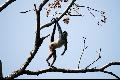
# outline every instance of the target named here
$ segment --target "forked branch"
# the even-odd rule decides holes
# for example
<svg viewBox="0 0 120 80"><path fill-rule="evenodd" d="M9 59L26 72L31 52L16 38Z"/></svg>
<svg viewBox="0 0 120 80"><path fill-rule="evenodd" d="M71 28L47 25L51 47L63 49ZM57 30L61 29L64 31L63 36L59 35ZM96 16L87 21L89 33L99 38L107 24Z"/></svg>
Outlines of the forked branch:
<svg viewBox="0 0 120 80"><path fill-rule="evenodd" d="M48 1L50 0L44 0L42 4L41 2L39 9L37 9L35 4L34 4L36 15L36 21L37 25L35 26L37 26L36 35L34 48L31 52L30 50L30 55L27 59L27 60L22 67L23 68L21 68L18 70L13 72L13 73L6 77L6 79L13 79L21 75L25 72L25 70L32 60L36 54L39 48L43 42L43 40L49 36L49 35L46 36L41 38L40 35L40 10L42 10L42 8L47 2Z"/></svg>
<svg viewBox="0 0 120 80"><path fill-rule="evenodd" d="M49 72L56 72L69 73L81 73L94 72L101 72L109 74L115 77L116 78L120 79L120 77L115 74L112 72L105 71L105 69L111 66L116 65L120 65L120 62L113 62L109 63L104 66L100 68L95 68L81 69L76 69L78 70L74 69L66 69L54 67L53 68L51 67L46 69L38 70L40 71L35 71L25 70L23 74L32 75L37 75Z"/></svg>

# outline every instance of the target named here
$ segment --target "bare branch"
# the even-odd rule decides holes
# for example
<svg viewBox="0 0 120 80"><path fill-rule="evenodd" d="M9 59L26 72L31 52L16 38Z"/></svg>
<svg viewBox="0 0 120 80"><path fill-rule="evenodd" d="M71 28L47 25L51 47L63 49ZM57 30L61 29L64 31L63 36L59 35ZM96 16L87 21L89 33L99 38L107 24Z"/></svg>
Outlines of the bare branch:
<svg viewBox="0 0 120 80"><path fill-rule="evenodd" d="M103 70L113 65L120 65L120 61L118 62L112 62L108 64L107 64L104 66L100 68Z"/></svg>
<svg viewBox="0 0 120 80"><path fill-rule="evenodd" d="M113 73L113 72L104 71L102 72L107 73L117 78L118 79L120 79L120 77Z"/></svg>
<svg viewBox="0 0 120 80"><path fill-rule="evenodd" d="M43 42L43 40L49 36L50 35L48 35L44 37L40 38L40 10L42 10L42 7L46 4L43 4L43 6L41 2L41 8L40 6L39 9L37 9L35 3L34 5L36 14L36 18L37 26L36 24L37 28L36 33L35 43L34 50L33 49L30 53L30 56L28 57L26 62L24 63L23 67L18 70L13 72L13 73L6 77L6 79L13 79L23 74L25 70L32 60L36 54L39 48ZM44 0L47 1L49 0Z"/></svg>
<svg viewBox="0 0 120 80"><path fill-rule="evenodd" d="M95 60L90 64L85 68L87 69L88 68L100 59L101 57L100 53L97 52L99 55L97 59Z"/></svg>
<svg viewBox="0 0 120 80"><path fill-rule="evenodd" d="M32 75L37 75L49 72L56 72L69 73L81 73L94 72L101 72L109 74L119 79L120 79L120 77L119 77L115 74L111 72L105 71L103 69L107 68L113 65L120 65L120 62L113 62L109 63L106 65L100 68L96 68L84 69L76 69L78 70L74 69L65 69L53 67L52 69L51 67L49 68L37 71L35 71L25 70L23 74ZM108 65L109 65L109 66L108 67Z"/></svg>
<svg viewBox="0 0 120 80"><path fill-rule="evenodd" d="M76 0L72 0L72 1L68 7L65 11L57 20L58 21L67 13L70 8L71 6L72 8L72 6ZM51 22L46 24L42 26L41 26L40 30L46 27L48 27L55 23L54 19L52 22L51 20Z"/></svg>
<svg viewBox="0 0 120 80"><path fill-rule="evenodd" d="M39 11L41 11L43 7L49 0L45 0L40 4L39 9ZM29 12L33 10L34 11L36 10L33 9L31 10L29 10L23 11L19 13L25 13Z"/></svg>
<svg viewBox="0 0 120 80"><path fill-rule="evenodd" d="M21 13L26 13L31 11L33 10L29 10L20 12ZM35 11L34 8L33 11Z"/></svg>
<svg viewBox="0 0 120 80"><path fill-rule="evenodd" d="M91 12L89 8L88 9L88 10L93 17L95 17L95 15Z"/></svg>
<svg viewBox="0 0 120 80"><path fill-rule="evenodd" d="M75 3L74 2L75 6L80 7L84 7L86 6L81 6Z"/></svg>
<svg viewBox="0 0 120 80"><path fill-rule="evenodd" d="M84 53L83 51L82 54L80 55L79 62L78 62L78 70L80 67L79 66L81 62L81 60ZM83 50L84 51L84 50Z"/></svg>
<svg viewBox="0 0 120 80"><path fill-rule="evenodd" d="M13 2L17 0L7 0L4 4L0 6L0 12Z"/></svg>
<svg viewBox="0 0 120 80"><path fill-rule="evenodd" d="M43 3L41 3L39 7L39 11L41 11L43 7L49 0L44 0Z"/></svg>
<svg viewBox="0 0 120 80"><path fill-rule="evenodd" d="M82 50L82 52L79 59L78 66L78 70L79 68L79 66L83 55L88 47L87 45L86 47L86 39L87 38L83 37L84 41L83 39L84 46Z"/></svg>
<svg viewBox="0 0 120 80"><path fill-rule="evenodd" d="M73 16L84 16L81 14L75 15L73 14L68 13L68 15Z"/></svg>

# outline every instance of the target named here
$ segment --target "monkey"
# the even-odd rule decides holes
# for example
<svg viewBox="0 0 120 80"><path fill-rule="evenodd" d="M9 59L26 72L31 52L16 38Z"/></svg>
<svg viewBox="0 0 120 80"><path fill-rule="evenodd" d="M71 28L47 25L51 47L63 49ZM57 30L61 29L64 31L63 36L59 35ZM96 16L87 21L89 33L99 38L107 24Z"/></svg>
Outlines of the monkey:
<svg viewBox="0 0 120 80"><path fill-rule="evenodd" d="M49 46L50 53L47 59L46 60L48 64L48 66L54 67L53 66L53 65L56 60L56 56L57 58L56 53L56 49L62 47L64 44L65 47L63 53L60 55L64 55L64 54L67 49L67 42L68 44L67 39L68 34L67 31L62 32L62 30L57 20L54 18L55 22L53 30L51 37L51 42ZM59 36L57 40L54 41L54 36L56 28L57 25L58 28ZM50 64L48 60L52 57L53 57L53 61L51 65Z"/></svg>

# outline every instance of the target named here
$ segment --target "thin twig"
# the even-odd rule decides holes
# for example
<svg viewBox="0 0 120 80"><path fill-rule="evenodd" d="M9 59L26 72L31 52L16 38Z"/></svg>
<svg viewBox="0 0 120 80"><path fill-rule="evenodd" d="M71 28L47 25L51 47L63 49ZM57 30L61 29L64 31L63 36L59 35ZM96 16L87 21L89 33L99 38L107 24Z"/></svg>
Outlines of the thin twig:
<svg viewBox="0 0 120 80"><path fill-rule="evenodd" d="M78 70L80 67L79 66L81 62L82 57L84 53L83 51L82 54L80 56L78 64Z"/></svg>
<svg viewBox="0 0 120 80"><path fill-rule="evenodd" d="M94 61L85 68L86 70L88 68L100 59L101 57L100 53L99 52L99 57Z"/></svg>
<svg viewBox="0 0 120 80"><path fill-rule="evenodd" d="M33 10L29 10L20 12L21 13L26 13L31 11ZM33 11L35 11L34 8Z"/></svg>
<svg viewBox="0 0 120 80"><path fill-rule="evenodd" d="M83 55L85 51L88 47L88 45L86 48L86 39L87 38L83 37L84 41L83 39L84 46L82 51L82 55L81 53L78 64L78 68L79 70L79 66Z"/></svg>
<svg viewBox="0 0 120 80"><path fill-rule="evenodd" d="M84 16L81 14L75 14L77 15L68 13L69 16Z"/></svg>
<svg viewBox="0 0 120 80"><path fill-rule="evenodd" d="M88 10L93 17L95 17L95 16L88 8Z"/></svg>

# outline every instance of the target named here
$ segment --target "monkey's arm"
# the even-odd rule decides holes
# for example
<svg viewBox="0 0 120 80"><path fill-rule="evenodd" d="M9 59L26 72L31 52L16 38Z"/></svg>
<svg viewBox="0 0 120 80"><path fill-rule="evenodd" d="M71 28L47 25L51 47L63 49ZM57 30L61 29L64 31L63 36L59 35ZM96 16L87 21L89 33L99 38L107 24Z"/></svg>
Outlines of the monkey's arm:
<svg viewBox="0 0 120 80"><path fill-rule="evenodd" d="M56 22L54 25L53 31L51 37L51 42L54 42L54 36L56 28Z"/></svg>
<svg viewBox="0 0 120 80"><path fill-rule="evenodd" d="M63 53L60 55L64 55L64 54L67 49L67 42L68 44L67 39L64 45L65 47Z"/></svg>
<svg viewBox="0 0 120 80"><path fill-rule="evenodd" d="M62 35L62 30L58 22L56 22L58 27L59 34L59 38L60 38L64 37Z"/></svg>

